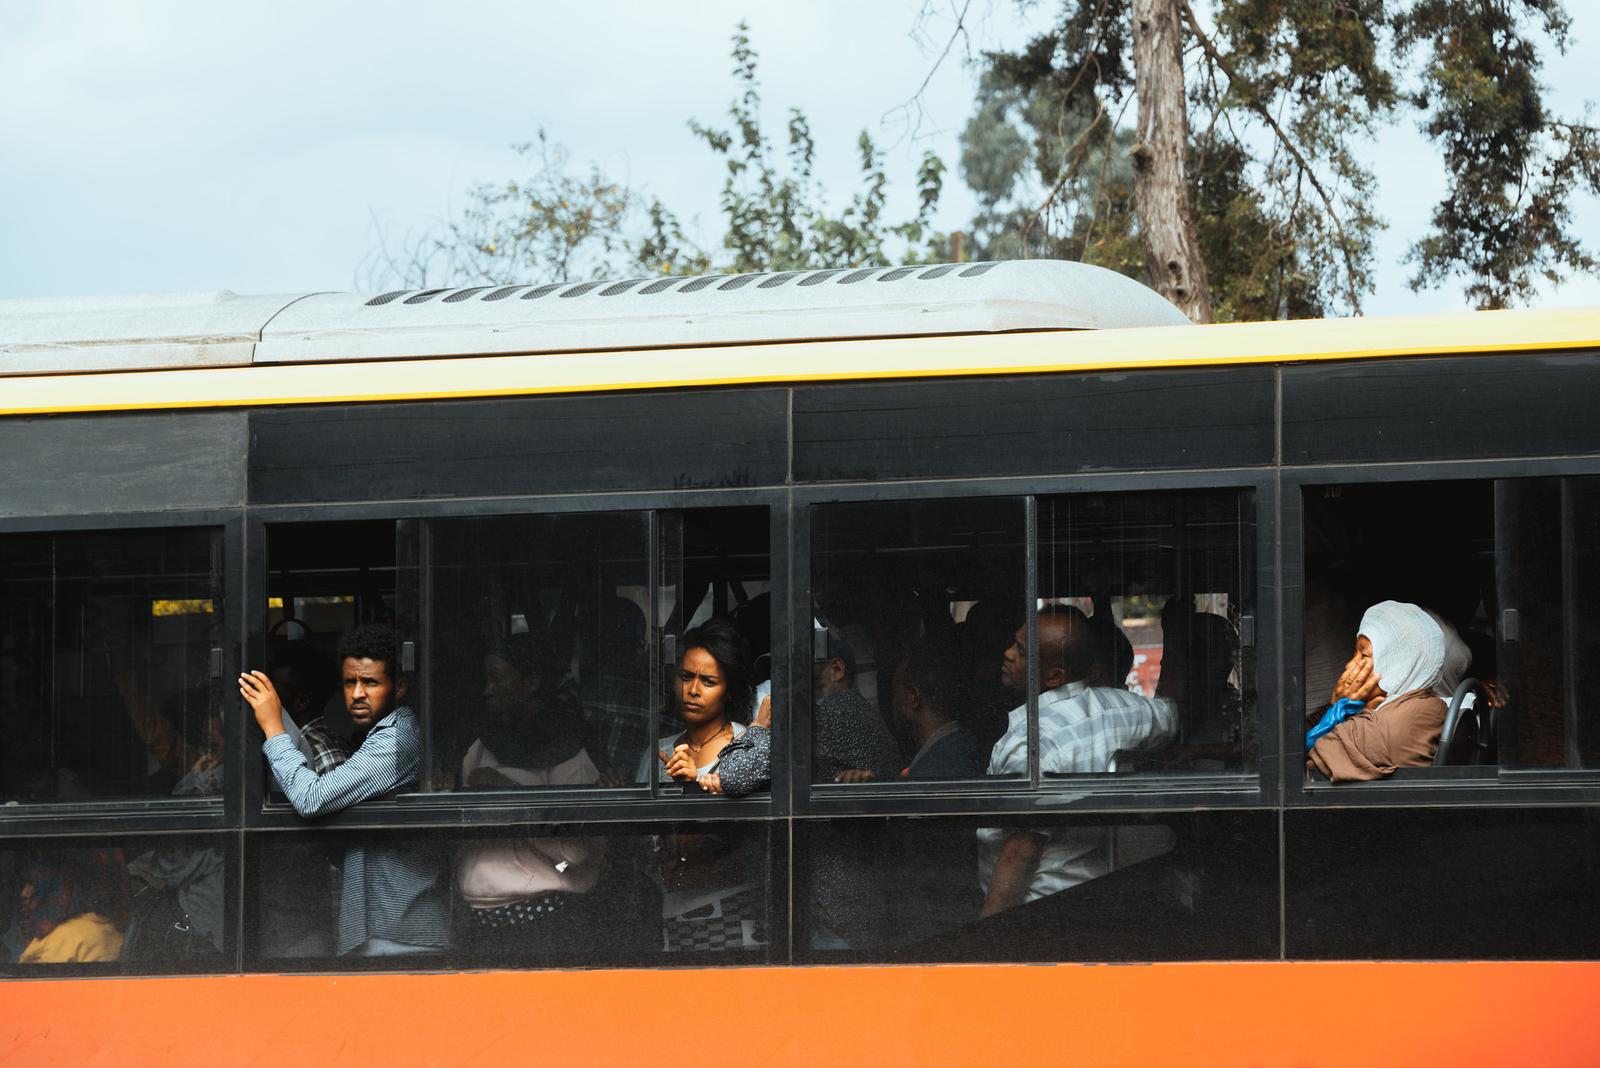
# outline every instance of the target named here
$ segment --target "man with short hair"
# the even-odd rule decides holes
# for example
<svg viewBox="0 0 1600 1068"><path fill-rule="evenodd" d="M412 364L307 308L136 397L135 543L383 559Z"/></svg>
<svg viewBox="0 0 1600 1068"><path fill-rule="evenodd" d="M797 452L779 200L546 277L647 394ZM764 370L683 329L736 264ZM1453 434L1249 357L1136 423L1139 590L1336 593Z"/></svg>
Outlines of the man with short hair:
<svg viewBox="0 0 1600 1068"><path fill-rule="evenodd" d="M1164 662L1158 695L1154 700L1121 688L1088 685L1101 668L1103 640L1080 610L1051 604L1038 612L1038 670L1040 771L1045 774L1104 773L1117 750L1153 748L1173 736L1178 709L1165 695L1169 679L1183 679L1184 665ZM1064 828L1044 830L985 828L978 831L980 885L985 895L983 916L1061 891L1109 872L1105 831ZM988 769L989 776L1027 775L1027 701L1010 712L1007 730L993 748ZM1001 664L1001 683L1025 694L1030 684L1026 627L1019 629ZM1176 597L1163 614L1164 627L1178 601ZM1182 617L1172 617L1172 626L1182 626Z"/></svg>
<svg viewBox="0 0 1600 1068"><path fill-rule="evenodd" d="M979 778L985 774L986 755L971 732L958 721L962 682L954 651L940 643L926 639L913 648L894 674L891 706L896 725L917 749L902 776L909 780L945 780Z"/></svg>
<svg viewBox="0 0 1600 1068"><path fill-rule="evenodd" d="M398 673L398 640L393 628L379 624L360 625L343 636L338 650L345 705L362 740L344 763L321 773L308 766L283 729L282 703L268 674L254 670L240 677L240 688L266 738L262 748L283 791L300 815L309 818L336 812L366 800L388 796L418 780L421 734L415 711L402 704L408 681ZM338 924L338 952L342 955L386 955L438 951L447 944L448 918L447 864L442 850L428 845L352 845L345 850Z"/></svg>

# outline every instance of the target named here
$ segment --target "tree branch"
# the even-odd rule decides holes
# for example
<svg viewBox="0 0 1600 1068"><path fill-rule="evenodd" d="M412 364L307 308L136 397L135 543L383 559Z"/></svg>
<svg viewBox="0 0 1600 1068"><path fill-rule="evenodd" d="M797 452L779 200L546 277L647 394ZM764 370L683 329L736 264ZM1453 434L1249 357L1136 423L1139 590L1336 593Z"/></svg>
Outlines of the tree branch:
<svg viewBox="0 0 1600 1068"><path fill-rule="evenodd" d="M1260 117L1270 128L1279 142L1294 160L1321 200L1340 237L1340 251L1346 267L1347 292L1353 311L1360 313L1360 301L1356 286L1356 269L1352 258L1350 241L1331 197L1298 147L1267 108L1258 100L1249 97L1243 101L1245 106ZM1243 81L1204 32L1188 0L1176 0L1191 31L1215 64L1234 83Z"/></svg>

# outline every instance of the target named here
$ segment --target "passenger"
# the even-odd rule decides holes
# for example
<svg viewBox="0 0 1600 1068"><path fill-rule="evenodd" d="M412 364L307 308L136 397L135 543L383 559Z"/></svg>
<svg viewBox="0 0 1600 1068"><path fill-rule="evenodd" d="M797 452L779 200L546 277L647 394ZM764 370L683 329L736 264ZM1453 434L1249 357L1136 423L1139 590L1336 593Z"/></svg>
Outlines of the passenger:
<svg viewBox="0 0 1600 1068"><path fill-rule="evenodd" d="M855 656L842 630L831 625L826 628L826 656L813 663L813 758L812 777L814 782L854 782L896 776L899 765L899 749L883 718L855 685Z"/></svg>
<svg viewBox="0 0 1600 1068"><path fill-rule="evenodd" d="M288 731L311 768L319 775L340 765L349 757L347 747L328 726L323 714L324 706L338 689L338 672L325 656L305 639L285 643L271 659L267 671L283 706L286 729L291 723L295 729Z"/></svg>
<svg viewBox="0 0 1600 1068"><path fill-rule="evenodd" d="M1132 644L1122 629L1116 624L1113 609L1108 599L1097 593L1090 596L1093 613L1087 620L1094 642L1094 669L1085 682L1092 687L1125 688L1134 664L1135 656Z"/></svg>
<svg viewBox="0 0 1600 1068"><path fill-rule="evenodd" d="M18 934L24 945L18 964L110 962L120 958L129 911L129 885L122 850L114 848L76 849L43 849L27 853L19 870L20 898L17 914Z"/></svg>
<svg viewBox="0 0 1600 1068"><path fill-rule="evenodd" d="M983 777L987 757L972 732L960 724L958 717L962 690L959 669L951 650L942 644L926 640L915 647L895 674L892 705L897 726L918 748L901 777L912 780L946 780Z"/></svg>
<svg viewBox="0 0 1600 1068"><path fill-rule="evenodd" d="M469 934L476 956L512 956L580 950L592 939L598 920L589 907L603 860L603 839L545 836L474 841L458 849L456 860L456 884L468 908ZM468 787L593 785L600 774L585 748L583 707L577 693L548 644L525 632L511 635L483 659L485 720L483 730L464 757L461 781Z"/></svg>
<svg viewBox="0 0 1600 1068"><path fill-rule="evenodd" d="M716 771L718 758L724 747L745 734L744 718L748 717L753 698L750 657L747 642L729 622L715 618L683 635L675 689L679 712L687 727L674 738L660 742L661 781L674 781L685 784L698 783L702 777Z"/></svg>
<svg viewBox="0 0 1600 1068"><path fill-rule="evenodd" d="M365 735L347 761L321 775L308 766L284 732L281 701L269 676L258 670L240 676L240 688L266 738L262 748L283 791L300 815L309 818L342 810L366 800L387 796L418 781L420 757L420 730L416 713L401 702L408 682L397 670L398 639L391 626L369 624L356 627L342 638L339 648L345 705L353 722ZM445 855L433 845L356 845L345 849L339 910L337 948L340 954L375 956L436 952L447 945L449 897L445 884Z"/></svg>
<svg viewBox="0 0 1600 1068"><path fill-rule="evenodd" d="M1400 767L1430 766L1437 751L1448 702L1470 660L1470 653L1450 625L1416 605L1386 600L1366 610L1359 627L1355 651L1331 692L1329 709L1322 718L1335 724L1323 733L1314 728L1308 736L1307 766L1318 770L1334 782L1369 781L1385 777ZM1342 701L1343 709L1360 708L1338 722Z"/></svg>
<svg viewBox="0 0 1600 1068"><path fill-rule="evenodd" d="M1166 694L1186 673L1180 656L1165 658L1156 699L1115 687L1091 687L1087 681L1096 668L1095 634L1086 617L1074 607L1048 606L1038 613L1038 665L1040 770L1046 774L1104 773L1117 750L1154 748L1173 735L1177 721L1176 704ZM1052 894L1109 872L1105 832L1068 829L1041 831L985 828L978 831L980 885L986 897L981 914L985 916ZM1027 701L1011 711L1008 728L991 753L988 775L1027 775ZM999 673L1007 688L1025 693L1029 683L1027 632L1022 627L1007 650ZM1176 597L1163 609L1163 630L1181 625L1176 616L1187 609Z"/></svg>
<svg viewBox="0 0 1600 1068"><path fill-rule="evenodd" d="M590 754L601 768L603 781L610 786L649 781L633 778L649 748L651 706L649 697L648 628L643 610L633 602L621 597L611 597L601 604L592 655L584 659L595 664L596 671L584 673L586 702L589 713Z"/></svg>
<svg viewBox="0 0 1600 1068"><path fill-rule="evenodd" d="M755 948L765 942L761 867L763 851L757 838L745 835L692 833L663 835L659 840L663 936L668 951ZM686 729L675 738L662 743L658 753L663 781L704 784L706 777L718 775L720 755L748 732L740 721L748 715L753 696L749 650L744 637L727 621L714 619L684 634L675 693Z"/></svg>
<svg viewBox="0 0 1600 1068"><path fill-rule="evenodd" d="M986 754L1005 731L1007 713L1014 703L1014 694L1001 685L996 668L1022 619L1023 609L1020 599L987 598L971 606L956 630L959 660L965 685L966 700L963 709L963 722L973 733Z"/></svg>

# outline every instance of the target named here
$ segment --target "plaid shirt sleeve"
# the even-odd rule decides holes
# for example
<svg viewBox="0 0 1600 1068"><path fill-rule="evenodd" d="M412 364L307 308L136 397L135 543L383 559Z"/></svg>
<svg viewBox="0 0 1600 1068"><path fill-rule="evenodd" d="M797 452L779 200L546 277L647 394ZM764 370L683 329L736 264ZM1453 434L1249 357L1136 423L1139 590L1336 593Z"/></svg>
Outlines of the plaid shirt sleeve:
<svg viewBox="0 0 1600 1068"><path fill-rule="evenodd" d="M320 775L332 770L345 762L349 755L333 736L320 717L301 729L301 735L310 751L310 757L307 762L311 770Z"/></svg>

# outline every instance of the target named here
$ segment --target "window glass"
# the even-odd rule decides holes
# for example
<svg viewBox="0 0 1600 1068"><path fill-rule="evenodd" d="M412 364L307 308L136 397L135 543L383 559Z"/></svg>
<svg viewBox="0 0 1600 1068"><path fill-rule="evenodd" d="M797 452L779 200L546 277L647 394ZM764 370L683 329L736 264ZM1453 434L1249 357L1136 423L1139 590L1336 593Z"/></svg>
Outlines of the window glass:
<svg viewBox="0 0 1600 1068"><path fill-rule="evenodd" d="M220 658L223 633L220 532L206 528L9 535L0 537L0 735L0 801L19 802L218 794L221 750Z"/></svg>
<svg viewBox="0 0 1600 1068"><path fill-rule="evenodd" d="M46 970L72 967L123 972L218 971L231 967L227 896L228 845L226 836L150 835L115 839L29 840L0 844L0 950L11 974L34 975Z"/></svg>
<svg viewBox="0 0 1600 1068"><path fill-rule="evenodd" d="M433 787L471 790L622 785L643 781L650 718L648 515L639 513L536 515L427 521L427 567L422 598L425 636L422 676L431 724Z"/></svg>
<svg viewBox="0 0 1600 1068"><path fill-rule="evenodd" d="M1029 665L1022 629L1006 655L1002 678L1019 696L1029 684L1039 689L1040 772L1044 775L1233 772L1253 768L1256 754L1250 665L1243 656L1241 633L1253 627L1248 580L1254 538L1247 493L1232 490L1138 494L1088 494L1039 498L1039 596L1037 664ZM1025 768L1026 721L1015 713L994 757L1013 771Z"/></svg>
<svg viewBox="0 0 1600 1068"><path fill-rule="evenodd" d="M1593 595L1600 582L1600 476L1498 481L1494 490L1500 611L1485 619L1484 634L1493 633L1497 645L1482 641L1483 655L1471 674L1494 681L1489 700L1497 705L1498 746L1475 750L1470 737L1452 756L1470 761L1497 747L1502 765L1533 768L1600 768L1600 717L1593 709L1592 697L1600 683L1600 604Z"/></svg>
<svg viewBox="0 0 1600 1068"><path fill-rule="evenodd" d="M1272 813L1237 812L1105 817L967 817L860 817L796 823L796 955L816 961L988 961L1242 959L1277 956L1277 899L1276 818Z"/></svg>
<svg viewBox="0 0 1600 1068"><path fill-rule="evenodd" d="M768 701L772 687L772 582L769 514L765 506L670 511L658 513L660 572L657 611L663 638L660 647L661 710L658 749L648 769L666 795L695 794L707 788L730 797L764 793L770 788L771 726L784 711Z"/></svg>
<svg viewBox="0 0 1600 1068"><path fill-rule="evenodd" d="M613 832L566 826L454 833L394 831L307 835L264 835L252 864L251 960L263 968L349 966L356 962L401 967L523 967L642 963L759 963L769 959L769 829L764 826L702 824Z"/></svg>
<svg viewBox="0 0 1600 1068"><path fill-rule="evenodd" d="M266 664L247 666L268 672L282 703L291 738L309 765L323 771L339 764L357 748L361 736L346 706L338 651L341 637L360 624L382 624L395 629L401 651L416 648L417 523L384 520L270 525L267 529L268 568L266 616ZM418 706L420 694L414 670L403 664L391 665L407 684L390 704ZM273 797L282 801L279 785L270 770L265 777Z"/></svg>
<svg viewBox="0 0 1600 1068"><path fill-rule="evenodd" d="M992 746L1006 728L1007 714L1022 698L1001 684L1003 655L1026 612L1024 506L1021 498L977 499L822 505L813 509L812 700L813 704L812 775L815 782L972 780L987 775Z"/></svg>

